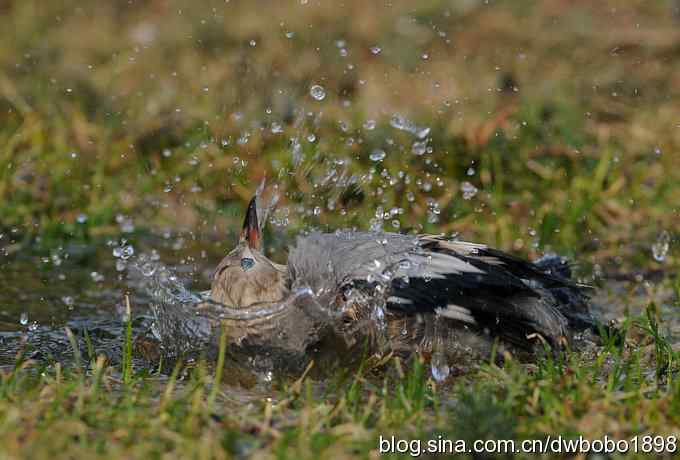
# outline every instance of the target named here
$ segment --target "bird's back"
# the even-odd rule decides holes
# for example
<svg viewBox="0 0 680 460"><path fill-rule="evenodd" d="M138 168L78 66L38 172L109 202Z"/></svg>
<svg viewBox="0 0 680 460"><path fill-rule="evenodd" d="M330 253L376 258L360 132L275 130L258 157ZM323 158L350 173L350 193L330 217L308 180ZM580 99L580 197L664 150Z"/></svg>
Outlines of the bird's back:
<svg viewBox="0 0 680 460"><path fill-rule="evenodd" d="M334 233L314 233L299 238L290 253L288 267L289 284L294 288L310 288L321 304L348 323L369 319L368 323L379 324L382 318L398 321L401 335L412 334L402 323L419 320L420 329L427 328L428 321L447 327L470 329L501 337L520 345L529 345L532 337L539 337L554 345L569 339L573 328L581 328L592 323L584 289L548 265L543 266L524 261L483 245L450 240L426 235L419 236L377 232L338 231ZM428 341L422 330L413 336Z"/></svg>

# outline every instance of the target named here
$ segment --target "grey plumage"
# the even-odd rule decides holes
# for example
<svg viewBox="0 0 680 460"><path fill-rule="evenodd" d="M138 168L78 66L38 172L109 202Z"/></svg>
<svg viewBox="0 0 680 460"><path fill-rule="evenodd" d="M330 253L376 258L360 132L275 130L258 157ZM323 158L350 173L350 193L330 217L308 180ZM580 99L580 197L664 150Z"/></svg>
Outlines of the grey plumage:
<svg viewBox="0 0 680 460"><path fill-rule="evenodd" d="M289 284L292 288L305 286L311 288L322 304L334 311L351 308L343 293L350 289L370 292L375 303L384 303L388 314L414 315L421 313L432 313L472 327L487 329L520 345L527 342L527 336L537 333L553 344L569 339L570 318L574 326L582 325L577 320L589 318L586 295L583 288L570 280L544 271L539 267L478 244L449 240L427 235L414 236L401 234L345 231L328 234L315 233L298 239L289 256L288 265Z"/></svg>
<svg viewBox="0 0 680 460"><path fill-rule="evenodd" d="M332 233L312 233L298 237L290 250L287 265L274 264L261 253L261 231L254 198L250 203L239 245L218 265L212 284L211 300L198 307L199 312L228 325L230 337L240 343L303 352L310 347L315 347L328 334L336 335L350 348L368 338L374 343L388 344L392 349L428 348L433 341L432 330L460 331L449 335L454 338L472 332L492 338L497 337L524 348L531 348L537 340L558 346L569 341L573 330L592 326L586 289L569 278L569 268L560 260L552 259L533 264L479 244L451 240L429 235L409 235L381 232L339 231ZM257 312L277 312L271 315Z"/></svg>

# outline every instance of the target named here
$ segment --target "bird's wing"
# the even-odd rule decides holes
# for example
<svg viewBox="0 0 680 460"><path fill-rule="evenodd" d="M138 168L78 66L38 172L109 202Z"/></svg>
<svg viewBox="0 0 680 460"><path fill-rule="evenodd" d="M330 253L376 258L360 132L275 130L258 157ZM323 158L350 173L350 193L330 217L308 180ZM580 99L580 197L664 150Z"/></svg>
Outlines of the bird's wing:
<svg viewBox="0 0 680 460"><path fill-rule="evenodd" d="M591 287L571 280L571 271L567 261L560 257L554 255L545 257L534 263L516 257L495 249L482 245L475 245L475 249L470 253L463 254L473 264L481 268L486 264L485 270L491 275L482 281L487 282L493 279L498 279L499 270L489 269L488 265L491 265L528 287L541 297L543 301L551 300L551 305L564 317L572 328L583 329L597 325L589 310L589 298L588 293ZM448 241L439 237L423 236L424 249L436 252L443 252L458 256L469 247L470 243L455 241Z"/></svg>
<svg viewBox="0 0 680 460"><path fill-rule="evenodd" d="M382 285L387 308L409 314L431 312L482 329L489 329L517 342L526 341L526 335L537 332L553 343L567 335L568 318L558 300L552 293L552 289L565 289L577 292L579 288L570 281L542 271L534 265L479 244L448 240L428 235L418 236L384 233L342 231L331 234L315 233L299 238L289 257L289 276L293 285L309 287L318 295L322 302L332 306L346 288L369 290L375 295L375 285Z"/></svg>
<svg viewBox="0 0 680 460"><path fill-rule="evenodd" d="M288 261L289 276L293 287L309 287L316 295L337 295L343 286L356 280L366 280L370 282L373 278L380 278L395 267L402 261L408 261L411 253L419 249L418 237L387 233L358 232L350 231L338 231L334 233L314 233L298 237L295 246L291 249Z"/></svg>

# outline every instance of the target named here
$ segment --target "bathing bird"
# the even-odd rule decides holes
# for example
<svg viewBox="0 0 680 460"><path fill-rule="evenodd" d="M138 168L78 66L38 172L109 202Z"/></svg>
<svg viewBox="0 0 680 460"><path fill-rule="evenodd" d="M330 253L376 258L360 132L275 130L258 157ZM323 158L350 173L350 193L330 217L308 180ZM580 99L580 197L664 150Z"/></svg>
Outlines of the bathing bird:
<svg viewBox="0 0 680 460"><path fill-rule="evenodd" d="M401 352L411 350L471 353L481 343L500 343L530 351L537 347L559 349L570 343L575 332L594 327L595 323L589 310L589 287L572 280L570 265L560 256L550 256L531 263L485 245L426 234L415 235L377 231L342 230L329 233L313 232L300 235L289 248L286 265L275 263L263 253L262 228L263 220L255 196L249 203L238 243L217 266L213 275L209 298L199 309L228 325L229 340L263 349L268 346L299 351L319 348L329 334L351 351L353 347L369 345Z"/></svg>

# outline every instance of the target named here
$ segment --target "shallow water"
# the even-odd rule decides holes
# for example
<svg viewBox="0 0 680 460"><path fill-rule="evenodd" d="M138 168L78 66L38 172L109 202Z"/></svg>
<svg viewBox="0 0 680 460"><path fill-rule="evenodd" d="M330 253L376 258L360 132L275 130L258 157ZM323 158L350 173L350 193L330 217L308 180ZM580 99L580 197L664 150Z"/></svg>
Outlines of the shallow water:
<svg viewBox="0 0 680 460"><path fill-rule="evenodd" d="M47 255L23 251L0 258L0 334L0 366L12 365L19 350L24 350L26 357L43 360L71 361L73 353L65 332L66 326L80 339L83 356L88 352L84 336L89 336L95 354L103 354L114 361L119 360L125 314L125 294L129 294L132 306L133 330L135 336L148 332L152 322L149 306L149 297L140 285L140 277L129 270L117 270L117 260L113 255L112 242L100 241L89 245L66 246ZM155 253L188 283L187 287L197 290L208 288L210 268L223 254L222 244L204 241L194 241L183 238L183 244L178 244L178 238L144 237L131 242L138 253Z"/></svg>
<svg viewBox="0 0 680 460"><path fill-rule="evenodd" d="M58 361L67 364L74 362L73 351L65 331L67 326L78 339L82 355L88 359L88 347L94 355L104 354L113 362L119 361L123 339L126 293L131 298L134 337L148 335L153 321L149 305L151 299L144 287L144 275L134 270L122 269L120 257L114 257L114 249L121 241L99 241L86 245L70 245L46 255L25 250L10 255L0 256L0 337L0 367L12 366L19 351L26 357L46 362ZM169 267L192 293L209 288L209 278L214 267L227 250L227 243L176 235L170 238L150 236L132 238L129 243L134 247L135 257L144 254ZM680 342L680 310L667 283L662 279L654 281L605 281L594 296L596 314L606 320L622 319L626 313L639 314L651 300L659 306L662 332L677 346ZM145 361L137 359L136 366L145 366ZM89 336L90 348L84 338Z"/></svg>

